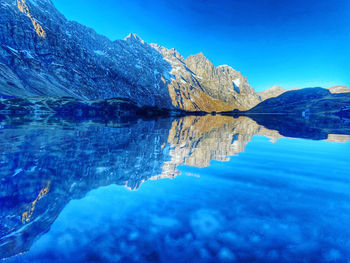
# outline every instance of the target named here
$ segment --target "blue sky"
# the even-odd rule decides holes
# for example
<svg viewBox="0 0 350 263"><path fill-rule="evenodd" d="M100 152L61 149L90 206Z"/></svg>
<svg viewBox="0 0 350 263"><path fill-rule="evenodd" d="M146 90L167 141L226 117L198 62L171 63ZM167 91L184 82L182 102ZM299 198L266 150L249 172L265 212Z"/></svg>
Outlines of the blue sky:
<svg viewBox="0 0 350 263"><path fill-rule="evenodd" d="M227 64L240 71L247 77L251 85L258 91L269 88L274 85L279 85L285 88L298 88L314 86L329 87L335 85L350 85L350 70L347 62L350 58L350 0L344 0L233 0L229 1L221 0L170 0L166 1L156 0L106 0L102 1L98 0L53 0L54 4L68 19L77 21L92 28L113 40L123 38L131 32L135 33L149 43L157 43L168 48L176 48L184 57L201 52L216 65Z"/></svg>

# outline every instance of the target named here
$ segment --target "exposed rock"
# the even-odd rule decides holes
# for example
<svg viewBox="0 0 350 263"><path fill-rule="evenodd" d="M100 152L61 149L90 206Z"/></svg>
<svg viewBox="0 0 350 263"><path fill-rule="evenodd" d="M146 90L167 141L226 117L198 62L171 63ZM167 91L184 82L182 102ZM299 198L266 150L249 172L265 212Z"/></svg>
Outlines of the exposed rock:
<svg viewBox="0 0 350 263"><path fill-rule="evenodd" d="M163 55L165 60L171 65L172 69L170 73L171 82L168 86L169 93L174 107L190 111L194 111L203 110L208 112L217 111L232 110L233 106L211 96L202 88L197 77L187 66L183 57L174 49L169 50L156 44L152 44L150 45Z"/></svg>
<svg viewBox="0 0 350 263"><path fill-rule="evenodd" d="M291 90L283 89L282 87L275 85L273 87L262 92L259 92L258 94L262 102L270 98L278 97L279 96L284 93L288 91L296 90L298 89L289 89Z"/></svg>
<svg viewBox="0 0 350 263"><path fill-rule="evenodd" d="M328 89L332 94L343 93L350 93L350 89L346 86L336 86L332 87L328 88Z"/></svg>
<svg viewBox="0 0 350 263"><path fill-rule="evenodd" d="M243 110L248 109L256 105L260 102L257 94L253 88L249 84L247 78L243 77L241 73L226 65L216 67L201 53L199 54L190 56L184 61L188 67L196 76L200 85L204 91L212 97L221 101L223 101L237 109Z"/></svg>

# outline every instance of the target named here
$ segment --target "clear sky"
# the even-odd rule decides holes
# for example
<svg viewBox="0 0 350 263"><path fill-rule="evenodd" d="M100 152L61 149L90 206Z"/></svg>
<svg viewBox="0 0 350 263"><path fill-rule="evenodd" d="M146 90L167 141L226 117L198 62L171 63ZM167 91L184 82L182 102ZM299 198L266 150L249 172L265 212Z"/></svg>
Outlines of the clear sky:
<svg viewBox="0 0 350 263"><path fill-rule="evenodd" d="M160 44L168 48L176 48L184 57L201 52L216 65L227 64L240 71L246 76L253 87L259 91L269 88L274 85L279 85L285 88L298 88L314 86L329 87L335 85L350 85L350 72L348 64L350 57L350 0L210 0L102 0L53 0L54 4L68 19L77 21L114 40L123 38L131 32L137 34L147 42Z"/></svg>

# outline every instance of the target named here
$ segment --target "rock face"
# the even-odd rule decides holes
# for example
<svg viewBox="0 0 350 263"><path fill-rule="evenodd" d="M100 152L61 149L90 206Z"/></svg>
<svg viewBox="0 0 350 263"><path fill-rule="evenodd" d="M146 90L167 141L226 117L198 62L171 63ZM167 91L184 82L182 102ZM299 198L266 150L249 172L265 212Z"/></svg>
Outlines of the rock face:
<svg viewBox="0 0 350 263"><path fill-rule="evenodd" d="M128 98L144 105L170 109L175 108L191 111L218 111L238 109L244 110L256 105L259 101L256 93L249 85L246 79L238 72L227 66L222 66L215 68L213 64L201 54L184 59L175 49L168 50L157 45L149 45L133 33L123 40L111 41L105 37L98 34L93 30L75 22L67 21L63 15L58 12L50 0L2 0L0 6L0 95L13 96L44 96L59 97L66 96L82 99L106 99L115 97Z"/></svg>
<svg viewBox="0 0 350 263"><path fill-rule="evenodd" d="M241 73L226 65L215 67L202 53L190 56L186 60L174 49L169 50L156 44L150 44L164 56L165 60L169 62L172 67L171 73L173 77L169 86L169 92L172 98L174 106L188 110L206 109L206 111L223 111L237 109L243 110L251 108L259 103L259 98L253 88L249 86L247 79L243 77Z"/></svg>
<svg viewBox="0 0 350 263"><path fill-rule="evenodd" d="M243 77L241 73L226 65L216 67L201 53L196 55L190 56L185 61L188 68L196 74L200 85L207 94L214 98L225 102L230 105L232 105L236 108L242 110L251 108L260 102L258 96L253 88L248 84L247 78Z"/></svg>

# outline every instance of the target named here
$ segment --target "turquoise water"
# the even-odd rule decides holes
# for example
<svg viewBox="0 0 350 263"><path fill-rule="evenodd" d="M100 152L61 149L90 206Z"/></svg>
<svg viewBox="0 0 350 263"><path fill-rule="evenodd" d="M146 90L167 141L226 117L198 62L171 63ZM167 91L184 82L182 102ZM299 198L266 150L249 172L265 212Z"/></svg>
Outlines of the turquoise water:
<svg viewBox="0 0 350 263"><path fill-rule="evenodd" d="M282 137L278 131L265 129L250 118L206 117L187 117L183 119L143 121L120 127L114 127L86 124L73 125L31 124L4 127L0 132L2 150L0 172L1 183L1 221L0 256L6 262L350 262L350 161L350 137L345 135L330 135L328 140L319 141Z"/></svg>

